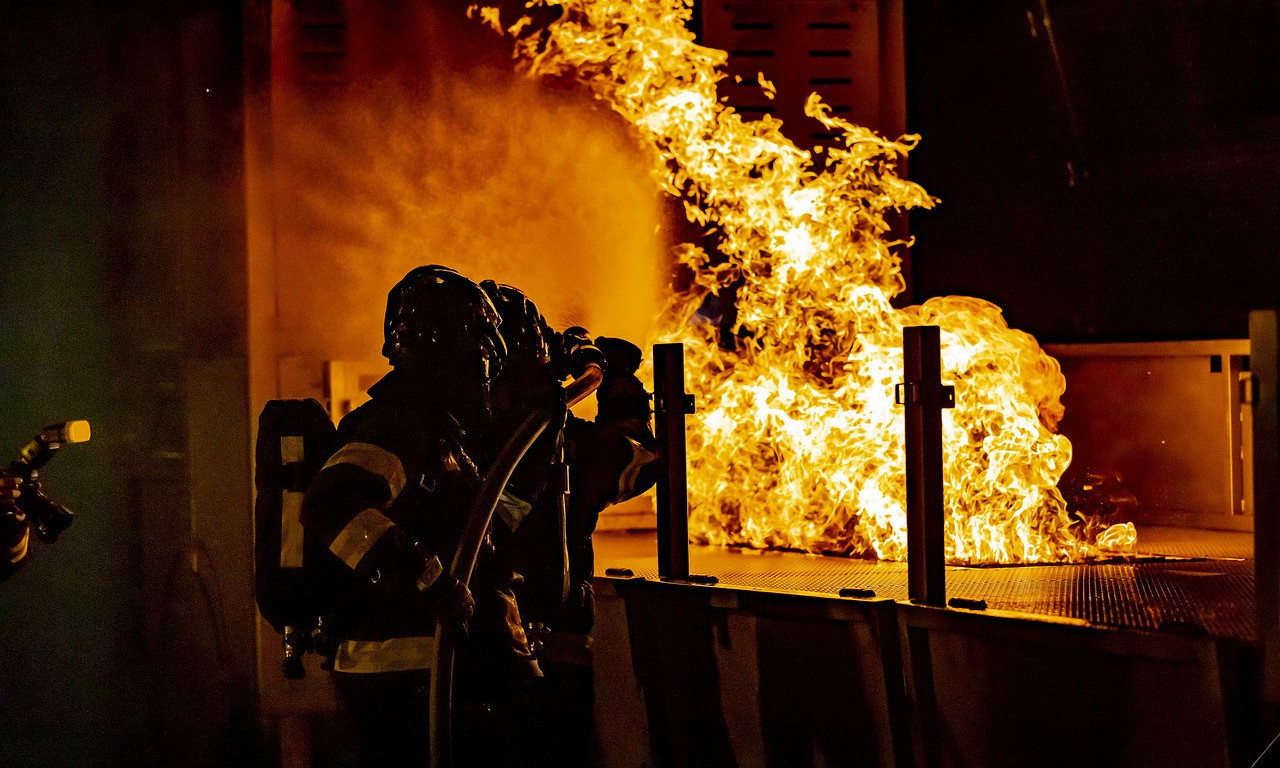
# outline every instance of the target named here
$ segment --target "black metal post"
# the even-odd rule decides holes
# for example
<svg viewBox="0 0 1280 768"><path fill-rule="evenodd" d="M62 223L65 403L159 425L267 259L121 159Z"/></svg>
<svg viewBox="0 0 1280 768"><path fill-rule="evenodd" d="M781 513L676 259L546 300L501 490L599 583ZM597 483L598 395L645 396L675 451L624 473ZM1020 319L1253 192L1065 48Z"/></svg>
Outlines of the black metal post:
<svg viewBox="0 0 1280 768"><path fill-rule="evenodd" d="M945 549L941 410L954 406L954 388L941 384L940 331L936 326L904 327L904 381L898 388L897 401L905 406L905 431L909 598L913 602L936 606L945 606Z"/></svg>
<svg viewBox="0 0 1280 768"><path fill-rule="evenodd" d="M1280 329L1275 311L1252 311L1249 316L1250 356L1250 376L1242 399L1252 407L1253 495L1255 574L1257 637L1263 648L1263 695L1267 701L1280 702L1280 349Z"/></svg>
<svg viewBox="0 0 1280 768"><path fill-rule="evenodd" d="M684 346L678 342L654 345L655 432L661 453L666 457L666 469L657 482L657 536L659 577L684 579L689 576L687 469L686 454L685 415L692 412L692 397L685 392L684 373Z"/></svg>

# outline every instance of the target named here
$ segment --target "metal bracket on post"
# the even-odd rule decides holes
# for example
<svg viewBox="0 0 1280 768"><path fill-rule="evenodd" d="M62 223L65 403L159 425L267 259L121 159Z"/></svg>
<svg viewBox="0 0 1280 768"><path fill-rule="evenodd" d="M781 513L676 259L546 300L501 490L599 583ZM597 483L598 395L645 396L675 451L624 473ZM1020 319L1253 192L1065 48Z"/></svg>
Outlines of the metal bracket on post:
<svg viewBox="0 0 1280 768"><path fill-rule="evenodd" d="M945 606L945 551L941 411L955 406L955 388L941 383L940 331L936 325L903 328L904 360L904 381L896 387L895 401L905 407L906 486L908 537L907 544L909 597L912 602L935 606Z"/></svg>
<svg viewBox="0 0 1280 768"><path fill-rule="evenodd" d="M655 433L661 453L666 457L666 470L657 481L657 526L658 566L660 578L689 579L688 522L688 502L685 416L694 411L693 397L685 392L684 369L684 348L682 343L666 343L653 346L654 376Z"/></svg>

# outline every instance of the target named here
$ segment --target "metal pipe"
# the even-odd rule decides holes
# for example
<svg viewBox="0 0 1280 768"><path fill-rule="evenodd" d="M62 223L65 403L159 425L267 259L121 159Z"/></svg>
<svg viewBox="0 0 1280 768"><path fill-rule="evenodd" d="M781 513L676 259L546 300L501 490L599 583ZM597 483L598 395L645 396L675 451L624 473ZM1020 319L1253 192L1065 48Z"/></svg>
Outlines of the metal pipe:
<svg viewBox="0 0 1280 768"><path fill-rule="evenodd" d="M941 417L942 408L954 407L954 388L941 384L940 329L935 326L904 327L904 379L896 394L897 402L905 406L905 427L908 579L909 597L912 602L936 606L945 606L945 562L943 464Z"/></svg>
<svg viewBox="0 0 1280 768"><path fill-rule="evenodd" d="M660 454L665 457L666 471L660 475L657 484L657 530L658 568L660 578L686 579L689 575L687 461L685 427L685 416L693 411L693 399L685 392L684 375L684 349L681 343L666 343L653 346L654 374L655 428Z"/></svg>

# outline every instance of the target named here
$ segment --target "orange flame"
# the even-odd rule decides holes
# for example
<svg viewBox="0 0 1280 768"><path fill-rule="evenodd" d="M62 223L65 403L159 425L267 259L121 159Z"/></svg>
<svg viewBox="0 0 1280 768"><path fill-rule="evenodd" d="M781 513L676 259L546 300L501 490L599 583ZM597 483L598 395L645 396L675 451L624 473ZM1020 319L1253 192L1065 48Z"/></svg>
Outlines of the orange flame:
<svg viewBox="0 0 1280 768"><path fill-rule="evenodd" d="M696 44L686 25L692 13L686 0L566 0L560 18L536 33L516 23L517 54L534 75L576 78L630 123L653 160L653 176L666 192L683 199L687 217L716 235L718 255L686 243L676 255L694 273L694 285L671 305L663 340L683 340L699 408L689 437L691 530L699 542L905 558L906 534L902 409L893 403L893 388L902 376L902 328L935 323L942 331L944 377L956 386L956 408L944 414L947 555L953 563L1073 561L1098 554L1098 547L1075 538L1057 482L1071 459L1070 443L1055 432L1066 383L1057 365L1028 334L1009 328L995 305L973 298L943 297L900 311L889 303L905 287L886 215L935 202L921 187L897 175L897 166L919 137L889 140L834 116L816 93L809 97L805 111L844 139L824 153L802 150L781 134L777 119L744 120L716 94L727 53ZM738 327L747 339L734 350L721 349L713 323L697 322L696 309L708 293L719 294L734 287ZM495 11L483 9L484 21L501 30Z"/></svg>

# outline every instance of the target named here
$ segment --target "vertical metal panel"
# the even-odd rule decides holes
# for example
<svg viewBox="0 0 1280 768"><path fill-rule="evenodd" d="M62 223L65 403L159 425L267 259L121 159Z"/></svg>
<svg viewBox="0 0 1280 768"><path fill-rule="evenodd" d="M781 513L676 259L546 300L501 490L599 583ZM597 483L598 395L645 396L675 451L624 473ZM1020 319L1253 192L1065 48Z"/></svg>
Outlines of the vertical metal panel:
<svg viewBox="0 0 1280 768"><path fill-rule="evenodd" d="M1252 516L1252 470L1248 465L1252 462L1252 406L1247 401L1251 394L1248 390L1252 375L1248 372L1248 355L1236 355L1227 357L1228 425L1230 434L1231 498L1233 516Z"/></svg>
<svg viewBox="0 0 1280 768"><path fill-rule="evenodd" d="M937 694L935 689L928 631L919 627L909 626L903 621L900 628L900 649L902 653L902 671L906 692L907 708L912 718L910 726L910 752L914 768L941 768L943 764L939 731Z"/></svg>
<svg viewBox="0 0 1280 768"><path fill-rule="evenodd" d="M688 401L684 388L684 344L656 344L653 349L655 389L655 433L661 450L666 457L667 469L659 478L657 486L657 514L659 575L664 578L683 578L689 576L688 533L688 510L685 423Z"/></svg>
<svg viewBox="0 0 1280 768"><path fill-rule="evenodd" d="M1230 755L1233 725L1224 706L1226 692L1221 685L1238 670L1223 671L1218 665L1238 663L1222 642L1190 633L1146 633L1059 624L900 604L897 609L905 673L912 709L917 768L980 766L991 768L1098 765L1211 766L1249 765Z"/></svg>
<svg viewBox="0 0 1280 768"><path fill-rule="evenodd" d="M1169 342L1054 345L1045 349L1059 360L1069 385L1062 401L1067 411L1058 428L1072 443L1073 459L1067 478L1070 485L1086 470L1105 476L1119 475L1124 488L1136 495L1139 506L1133 513L1135 522L1246 531L1251 525L1245 493L1250 429L1242 428L1243 390L1240 379L1248 352L1248 340L1225 339Z"/></svg>
<svg viewBox="0 0 1280 768"><path fill-rule="evenodd" d="M628 751L602 753L599 765L716 768L760 766L907 766L905 736L908 721L897 648L897 627L891 602L774 595L669 582L596 579L602 595L613 591L625 601L626 616L619 616L614 597L608 610L598 616L598 633L630 643L629 655L596 656L596 675L618 682L621 704L634 711L633 689L643 696L644 720L603 718L596 723L601 738ZM598 700L597 712L616 713L617 704ZM606 728L632 729L630 733L602 733Z"/></svg>
<svg viewBox="0 0 1280 768"><path fill-rule="evenodd" d="M730 104L750 120L768 112L783 121L783 133L804 148L833 139L825 127L805 115L802 106L811 92L818 91L837 116L881 131L882 127L882 69L881 52L882 23L879 3L866 0L722 0L702 3L703 43L729 51L728 72L741 78L741 84L730 78L720 87ZM776 98L765 98L756 82L760 72L778 88Z"/></svg>
<svg viewBox="0 0 1280 768"><path fill-rule="evenodd" d="M1258 629L1257 635L1264 648L1264 694L1270 701L1280 701L1280 426L1277 408L1277 314L1273 311L1250 312L1249 324L1253 411L1253 485L1255 580Z"/></svg>
<svg viewBox="0 0 1280 768"><path fill-rule="evenodd" d="M801 147L838 144L827 128L804 114L804 104L811 92L817 92L835 115L891 138L907 133L904 12L902 0L712 0L696 4L701 43L729 52L727 67L730 76L717 85L722 96L748 120L769 113L783 122L782 132ZM912 273L908 247L900 250L904 290L900 297L907 304L912 293ZM908 216L904 211L889 216L894 240L909 240ZM764 97L756 79L760 72L777 87L775 98ZM906 174L907 159L901 159L899 173Z"/></svg>
<svg viewBox="0 0 1280 768"><path fill-rule="evenodd" d="M594 762L601 768L634 768L640 765L654 765L648 737L644 693L637 679L637 667L632 648L633 636L628 622L627 607L614 579L596 578L595 583L595 621L592 647L595 693L594 719L595 741Z"/></svg>
<svg viewBox="0 0 1280 768"><path fill-rule="evenodd" d="M904 380L901 399L905 407L906 443L906 475L908 542L908 588L911 601L940 606L945 604L945 588L941 411L944 406L945 390L941 383L940 330L935 325L904 328Z"/></svg>

